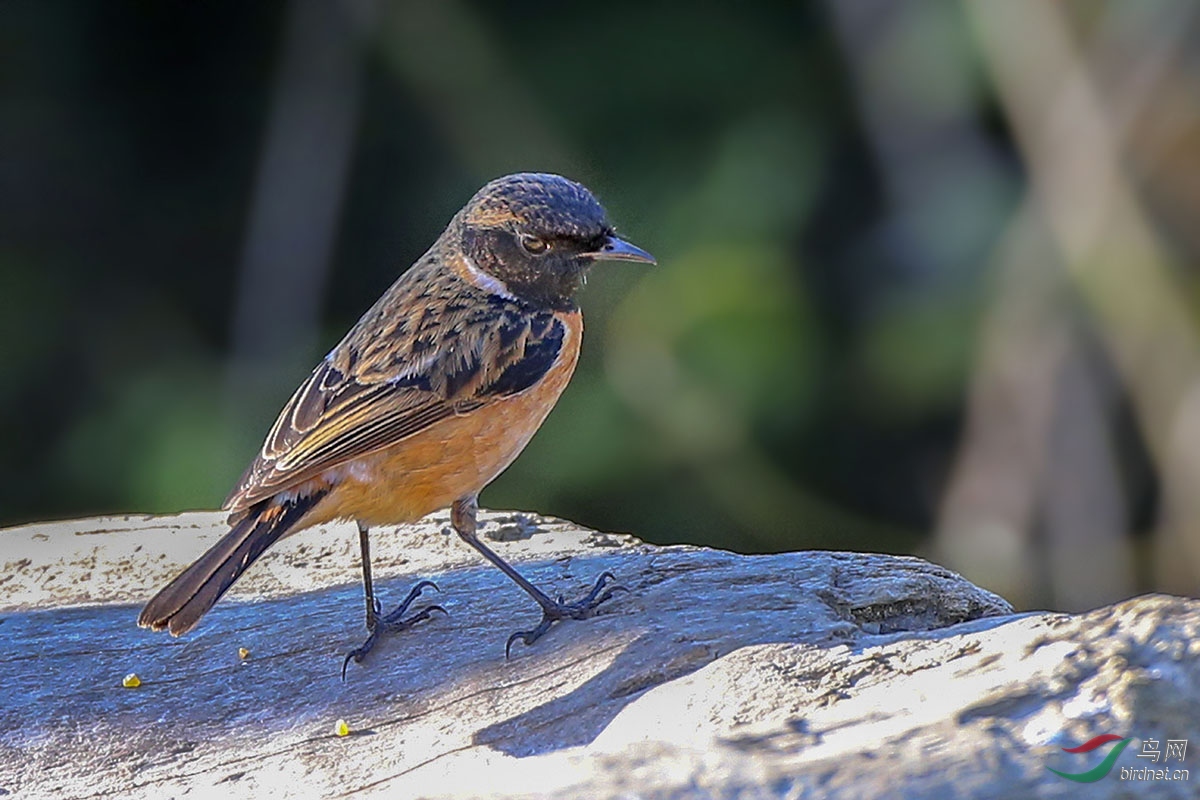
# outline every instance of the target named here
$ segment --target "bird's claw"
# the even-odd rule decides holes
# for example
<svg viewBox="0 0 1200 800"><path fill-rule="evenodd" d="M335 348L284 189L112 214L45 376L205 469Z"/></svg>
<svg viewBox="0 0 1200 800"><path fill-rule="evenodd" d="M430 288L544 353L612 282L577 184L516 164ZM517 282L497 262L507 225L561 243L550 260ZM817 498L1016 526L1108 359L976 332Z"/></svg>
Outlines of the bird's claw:
<svg viewBox="0 0 1200 800"><path fill-rule="evenodd" d="M430 580L423 580L414 586L403 602L396 609L385 616L377 616L377 624L383 624L388 631L402 630L417 622L428 619L432 611L437 610L445 614L449 613L439 605L429 605L408 620L404 620L403 616L425 588L431 588L436 591L440 592L438 586Z"/></svg>
<svg viewBox="0 0 1200 800"><path fill-rule="evenodd" d="M369 635L367 640L360 646L349 651L344 659L341 671L341 678L343 682L345 681L347 668L351 660L359 664L372 649L378 636L378 629L373 629Z"/></svg>
<svg viewBox="0 0 1200 800"><path fill-rule="evenodd" d="M511 635L506 642L505 653L506 661L510 656L512 645L519 639L528 647L546 633L555 622L565 619L583 620L589 618L601 604L612 598L615 592L629 592L626 587L619 585L608 585L609 581L615 580L615 576L607 571L600 575L590 591L585 597L574 603L565 603L562 595L558 596L557 603L549 607L543 607L543 616L537 627L528 631L518 631Z"/></svg>
<svg viewBox="0 0 1200 800"><path fill-rule="evenodd" d="M377 598L374 603L375 614L368 621L369 636L363 644L348 653L343 662L341 673L344 682L348 665L352 661L360 664L373 648L380 636L385 633L395 633L411 627L416 623L429 619L436 610L448 616L448 612L442 606L434 604L425 607L406 620L403 616L425 588L432 588L436 591L440 591L436 584L428 580L421 580L410 592L405 599L396 609L385 616L381 614L381 607Z"/></svg>

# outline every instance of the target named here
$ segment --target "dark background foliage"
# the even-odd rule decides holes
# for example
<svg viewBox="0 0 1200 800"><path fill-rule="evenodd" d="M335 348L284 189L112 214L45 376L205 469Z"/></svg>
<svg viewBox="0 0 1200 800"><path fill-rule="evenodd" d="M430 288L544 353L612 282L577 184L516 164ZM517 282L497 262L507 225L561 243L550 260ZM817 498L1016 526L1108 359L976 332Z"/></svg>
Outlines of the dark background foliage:
<svg viewBox="0 0 1200 800"><path fill-rule="evenodd" d="M483 495L484 505L538 510L659 542L693 542L750 551L819 547L931 553L1022 603L1082 606L1149 587L1194 591L1200 570L1195 519L1185 503L1165 517L1163 487L1194 474L1172 454L1187 435L1188 385L1195 371L1195 274L1200 62L1178 44L1200 28L1188 2L1023 4L849 2L803 3L295 2L288 3L0 2L0 472L0 524L112 511L164 512L218 506L296 383L487 179L516 170L559 171L592 187L626 236L658 255L660 267L603 266L582 294L588 333L579 373L527 453ZM1083 85L1101 124L1075 113L1040 137ZM1116 163L1115 183L1073 182L1072 157L1088 176ZM1100 223L1073 227L1071 211L1092 203ZM1080 552L1096 552L1108 569L1079 574ZM1161 356L1166 389L1137 372Z"/></svg>

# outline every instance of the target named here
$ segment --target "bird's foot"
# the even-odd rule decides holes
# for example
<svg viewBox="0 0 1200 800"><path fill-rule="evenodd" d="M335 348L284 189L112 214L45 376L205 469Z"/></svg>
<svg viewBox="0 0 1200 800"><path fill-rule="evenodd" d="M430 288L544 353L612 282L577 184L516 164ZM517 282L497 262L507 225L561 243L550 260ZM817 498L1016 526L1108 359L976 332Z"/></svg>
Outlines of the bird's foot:
<svg viewBox="0 0 1200 800"><path fill-rule="evenodd" d="M435 610L448 614L441 605L428 605L407 619L403 618L412 604L425 588L432 588L436 591L440 591L432 581L424 580L416 585L401 604L393 611L383 616L377 599L374 604L374 613L367 623L369 636L362 645L350 651L345 658L342 667L342 680L345 680L346 670L351 660L359 664L368 654L382 635L406 630L419 622L429 619Z"/></svg>
<svg viewBox="0 0 1200 800"><path fill-rule="evenodd" d="M506 658L509 658L512 645L519 639L528 647L546 633L555 622L566 619L582 620L591 617L600 605L613 597L615 592L629 592L626 587L618 585L607 585L616 578L611 572L605 572L598 579L588 594L575 603L566 603L560 594L557 602L543 608L543 618L537 627L528 631L519 631L511 635L507 641L505 650Z"/></svg>

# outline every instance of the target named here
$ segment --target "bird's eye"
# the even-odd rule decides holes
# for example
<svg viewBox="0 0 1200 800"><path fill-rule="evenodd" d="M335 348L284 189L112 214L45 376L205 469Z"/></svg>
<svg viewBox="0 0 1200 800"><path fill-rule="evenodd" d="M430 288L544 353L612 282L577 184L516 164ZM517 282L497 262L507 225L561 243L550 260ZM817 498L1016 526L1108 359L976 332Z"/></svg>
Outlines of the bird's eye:
<svg viewBox="0 0 1200 800"><path fill-rule="evenodd" d="M529 235L521 235L520 242L524 250L533 255L541 255L548 251L549 247L549 243L545 240L535 236Z"/></svg>

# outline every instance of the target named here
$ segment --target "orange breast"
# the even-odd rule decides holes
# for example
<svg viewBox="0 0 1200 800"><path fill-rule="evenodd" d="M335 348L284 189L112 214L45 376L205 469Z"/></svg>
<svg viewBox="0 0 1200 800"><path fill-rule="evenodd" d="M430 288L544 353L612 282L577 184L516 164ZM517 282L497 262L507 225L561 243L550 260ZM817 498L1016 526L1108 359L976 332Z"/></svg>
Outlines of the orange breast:
<svg viewBox="0 0 1200 800"><path fill-rule="evenodd" d="M493 400L471 413L443 420L401 442L328 471L320 482L335 484L331 492L296 526L295 530L337 519L354 519L373 526L411 522L462 497L476 494L509 466L522 451L552 409L571 378L577 362L582 334L582 318L578 313L565 316L566 332L560 356L539 383L518 394Z"/></svg>

